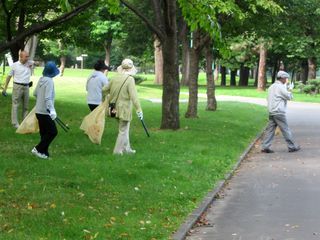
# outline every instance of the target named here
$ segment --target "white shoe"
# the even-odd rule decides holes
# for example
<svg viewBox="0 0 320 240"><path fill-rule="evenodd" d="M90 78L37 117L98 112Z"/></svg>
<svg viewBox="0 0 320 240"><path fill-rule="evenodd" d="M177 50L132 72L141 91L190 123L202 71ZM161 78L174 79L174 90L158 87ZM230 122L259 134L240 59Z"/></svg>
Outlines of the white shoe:
<svg viewBox="0 0 320 240"><path fill-rule="evenodd" d="M47 159L49 157L46 155L38 152L36 148L34 147L31 151L31 153L38 157L43 159Z"/></svg>
<svg viewBox="0 0 320 240"><path fill-rule="evenodd" d="M130 149L128 150L126 150L125 153L131 154L135 154L136 152L136 150Z"/></svg>
<svg viewBox="0 0 320 240"><path fill-rule="evenodd" d="M18 124L13 124L12 126L17 129L17 127L18 129L20 125Z"/></svg>

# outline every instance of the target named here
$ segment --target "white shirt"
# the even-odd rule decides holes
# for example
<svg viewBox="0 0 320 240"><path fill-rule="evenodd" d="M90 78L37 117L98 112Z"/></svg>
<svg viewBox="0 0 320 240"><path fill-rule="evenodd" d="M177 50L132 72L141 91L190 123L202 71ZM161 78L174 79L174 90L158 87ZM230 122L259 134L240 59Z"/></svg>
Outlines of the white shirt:
<svg viewBox="0 0 320 240"><path fill-rule="evenodd" d="M14 80L14 82L24 84L28 84L30 80L31 72L32 74L32 69L33 61L28 61L24 64L23 64L19 61L12 63L11 69L8 75L11 76L13 76Z"/></svg>
<svg viewBox="0 0 320 240"><path fill-rule="evenodd" d="M270 115L285 114L286 112L287 100L291 100L292 98L292 93L288 91L286 85L281 82L277 80L269 87L268 92L268 110Z"/></svg>
<svg viewBox="0 0 320 240"><path fill-rule="evenodd" d="M87 103L90 104L99 105L102 101L102 88L108 84L108 79L105 75L105 74L100 71L94 71L88 79L87 82L86 86L87 94Z"/></svg>

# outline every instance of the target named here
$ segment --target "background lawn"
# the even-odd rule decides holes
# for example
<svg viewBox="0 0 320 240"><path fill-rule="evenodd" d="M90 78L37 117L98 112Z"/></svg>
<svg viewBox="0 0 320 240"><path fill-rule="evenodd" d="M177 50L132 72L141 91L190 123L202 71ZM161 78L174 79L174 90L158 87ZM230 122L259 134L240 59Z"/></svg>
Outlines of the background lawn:
<svg viewBox="0 0 320 240"><path fill-rule="evenodd" d="M51 160L44 160L34 157L30 151L39 140L38 134L26 135L15 134L10 122L11 98L0 97L0 150L1 154L0 167L0 239L13 240L22 239L26 240L85 239L168 239L203 198L232 167L240 155L266 123L267 114L263 107L249 104L230 102L220 102L218 111L212 112L204 111L206 103L199 103L199 119L184 119L187 104L180 104L181 120L181 129L176 131L159 130L161 118L161 105L144 99L157 98L161 89L157 87L149 87L150 83L145 83L138 87L146 122L151 132L151 138L147 138L138 119L134 116L131 128L131 143L137 154L129 156L113 156L112 152L117 134L117 120L107 118L105 131L101 145L93 145L79 129L82 119L89 111L86 103L84 87L89 70L81 74L55 79L56 89L56 109L59 117L70 126L71 130L68 134L61 130L51 146ZM31 98L30 109L34 106L35 99Z"/></svg>

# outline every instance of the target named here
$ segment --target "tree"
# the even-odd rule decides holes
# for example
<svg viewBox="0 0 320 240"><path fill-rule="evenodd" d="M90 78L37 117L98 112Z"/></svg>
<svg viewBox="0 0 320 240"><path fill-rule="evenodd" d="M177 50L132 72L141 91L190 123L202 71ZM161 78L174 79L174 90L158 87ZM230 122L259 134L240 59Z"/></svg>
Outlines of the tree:
<svg viewBox="0 0 320 240"><path fill-rule="evenodd" d="M68 1L58 1L40 2L35 0L31 0L26 3L26 0L18 0L14 2L9 0L1 0L1 4L2 6L0 16L5 21L5 29L1 29L0 31L5 34L6 41L0 43L0 52L10 49L14 61L18 61L18 54L19 50L23 50L27 39L32 36L52 27L63 23L69 20L94 4L97 0L89 0L72 9ZM66 13L58 15L55 13L60 13L68 9L69 9Z"/></svg>
<svg viewBox="0 0 320 240"><path fill-rule="evenodd" d="M177 51L177 36L176 7L176 0L166 0L161 4L156 0L152 0L152 18L154 22L150 21L150 19L132 4L124 0L119 1L138 16L158 38L162 45L163 57L163 71L164 75L163 84L162 107L162 114L161 129L177 129L180 127L179 112L179 83Z"/></svg>

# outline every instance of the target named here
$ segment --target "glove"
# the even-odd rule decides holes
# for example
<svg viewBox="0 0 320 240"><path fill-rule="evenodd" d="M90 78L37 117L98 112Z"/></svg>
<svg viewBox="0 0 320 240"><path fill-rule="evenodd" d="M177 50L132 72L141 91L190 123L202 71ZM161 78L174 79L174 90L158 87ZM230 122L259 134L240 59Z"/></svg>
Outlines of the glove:
<svg viewBox="0 0 320 240"><path fill-rule="evenodd" d="M49 114L52 120L55 120L57 116L57 114L55 110L51 110Z"/></svg>
<svg viewBox="0 0 320 240"><path fill-rule="evenodd" d="M142 111L138 111L136 112L139 119L142 120L143 120L143 112Z"/></svg>
<svg viewBox="0 0 320 240"><path fill-rule="evenodd" d="M4 96L7 97L8 95L4 89L2 92L3 97Z"/></svg>

